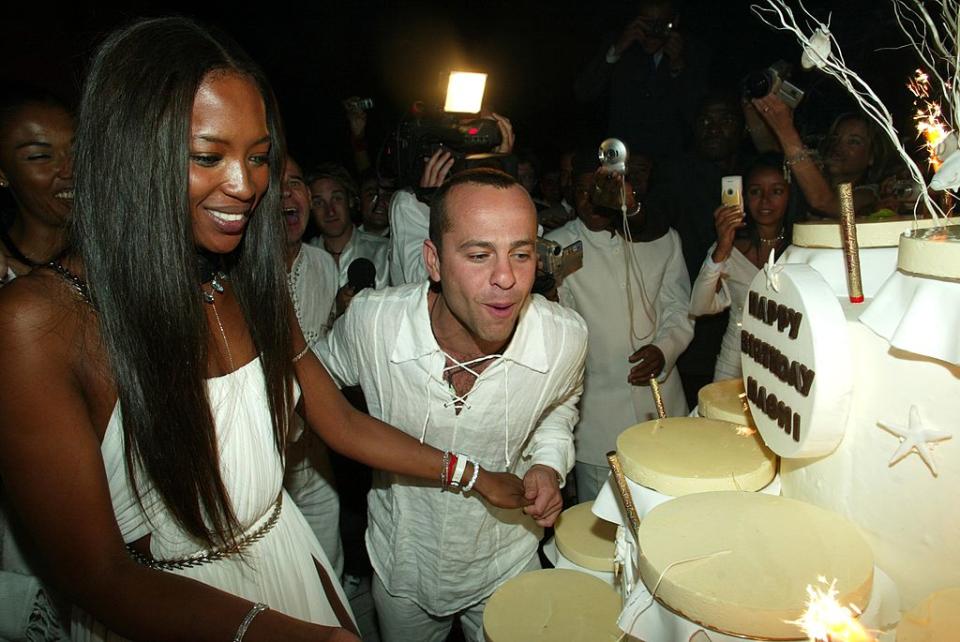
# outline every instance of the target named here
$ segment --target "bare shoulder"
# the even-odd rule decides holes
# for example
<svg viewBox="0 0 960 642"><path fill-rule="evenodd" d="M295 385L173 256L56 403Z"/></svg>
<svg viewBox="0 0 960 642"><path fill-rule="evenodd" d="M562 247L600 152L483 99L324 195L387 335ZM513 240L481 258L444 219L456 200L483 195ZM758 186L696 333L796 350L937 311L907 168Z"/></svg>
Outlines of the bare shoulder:
<svg viewBox="0 0 960 642"><path fill-rule="evenodd" d="M0 358L3 362L18 361L25 358L39 358L50 357L62 362L69 360L69 348L73 345L83 323L93 312L83 309L90 307L78 297L61 278L46 270L38 270L28 275L17 279L0 289Z"/></svg>

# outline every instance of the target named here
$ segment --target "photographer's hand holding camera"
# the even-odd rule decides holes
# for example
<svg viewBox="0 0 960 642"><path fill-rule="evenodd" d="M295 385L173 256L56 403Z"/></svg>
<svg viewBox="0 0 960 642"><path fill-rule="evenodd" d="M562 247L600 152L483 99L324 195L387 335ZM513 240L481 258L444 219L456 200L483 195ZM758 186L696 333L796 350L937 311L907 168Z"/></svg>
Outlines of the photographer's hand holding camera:
<svg viewBox="0 0 960 642"><path fill-rule="evenodd" d="M824 151L825 171L816 162L816 153L806 147L794 124L793 111L782 99L772 93L751 101L764 121L775 134L783 152L785 165L795 179L813 213L823 216L838 218L840 211L839 200L835 190L836 186L845 181L854 184L854 205L857 215L863 215L873 212L877 203L876 193L868 189L856 189L875 162L874 138L866 121L856 115L842 117L835 122L827 139Z"/></svg>
<svg viewBox="0 0 960 642"><path fill-rule="evenodd" d="M443 184L449 175L454 165L455 159L454 154L449 150L441 148L436 150L426 162L419 184L420 188L436 188ZM481 117L491 119L495 121L500 132L501 140L500 144L493 149L492 153L503 154L511 154L515 141L515 136L510 120L494 112L482 112Z"/></svg>
<svg viewBox="0 0 960 642"><path fill-rule="evenodd" d="M743 208L738 205L722 205L716 209L713 215L717 234L716 246L711 257L714 263L719 264L724 262L730 255L733 249L737 230L746 226Z"/></svg>

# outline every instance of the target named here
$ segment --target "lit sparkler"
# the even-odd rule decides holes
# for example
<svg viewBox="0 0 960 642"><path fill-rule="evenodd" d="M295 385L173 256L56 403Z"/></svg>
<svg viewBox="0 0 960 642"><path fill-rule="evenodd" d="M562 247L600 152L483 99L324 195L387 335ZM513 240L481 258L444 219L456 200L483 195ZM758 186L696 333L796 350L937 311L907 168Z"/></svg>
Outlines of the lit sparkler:
<svg viewBox="0 0 960 642"><path fill-rule="evenodd" d="M941 105L935 100L931 99L929 77L922 69L917 69L913 78L908 82L907 87L915 97L914 104L916 111L914 118L917 124L918 133L923 137L929 158L929 164L934 171L938 170L942 164L944 159L938 154L938 146L942 144L949 133L949 129L944 120Z"/></svg>
<svg viewBox="0 0 960 642"><path fill-rule="evenodd" d="M799 619L789 622L798 626L814 642L876 642L876 638L868 633L856 619L859 614L858 610L852 606L846 607L839 604L836 599L838 595L835 579L828 584L825 577L821 576L817 579L827 590L809 585L806 589L808 596L807 609Z"/></svg>

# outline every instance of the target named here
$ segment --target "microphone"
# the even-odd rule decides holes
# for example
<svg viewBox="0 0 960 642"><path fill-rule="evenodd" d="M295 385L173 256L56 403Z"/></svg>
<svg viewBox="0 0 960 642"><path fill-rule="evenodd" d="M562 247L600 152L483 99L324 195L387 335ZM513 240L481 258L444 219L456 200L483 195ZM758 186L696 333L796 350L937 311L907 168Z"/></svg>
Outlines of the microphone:
<svg viewBox="0 0 960 642"><path fill-rule="evenodd" d="M347 283L351 288L355 294L366 288L375 286L376 272L375 266L369 259L360 257L354 260L348 268L347 275Z"/></svg>

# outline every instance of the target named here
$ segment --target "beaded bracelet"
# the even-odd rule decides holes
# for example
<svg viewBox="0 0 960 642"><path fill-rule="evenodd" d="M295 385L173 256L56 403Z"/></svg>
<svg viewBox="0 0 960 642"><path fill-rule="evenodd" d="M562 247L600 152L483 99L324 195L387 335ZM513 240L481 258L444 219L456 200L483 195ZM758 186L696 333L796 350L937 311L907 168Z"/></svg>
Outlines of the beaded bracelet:
<svg viewBox="0 0 960 642"><path fill-rule="evenodd" d="M292 363L296 363L302 359L307 353L311 349L311 345L308 341L304 348L296 355L292 358Z"/></svg>
<svg viewBox="0 0 960 642"><path fill-rule="evenodd" d="M476 482L479 475L480 467L476 461L472 461L474 468L471 478L467 484L463 487L462 492L466 493L472 490Z"/></svg>
<svg viewBox="0 0 960 642"><path fill-rule="evenodd" d="M441 471L441 492L446 491L448 484L448 467L450 462L451 454L449 451L444 451L443 455Z"/></svg>
<svg viewBox="0 0 960 642"><path fill-rule="evenodd" d="M785 157L784 162L785 166L789 168L798 163L808 160L812 160L812 153L808 148L803 148L795 154Z"/></svg>

